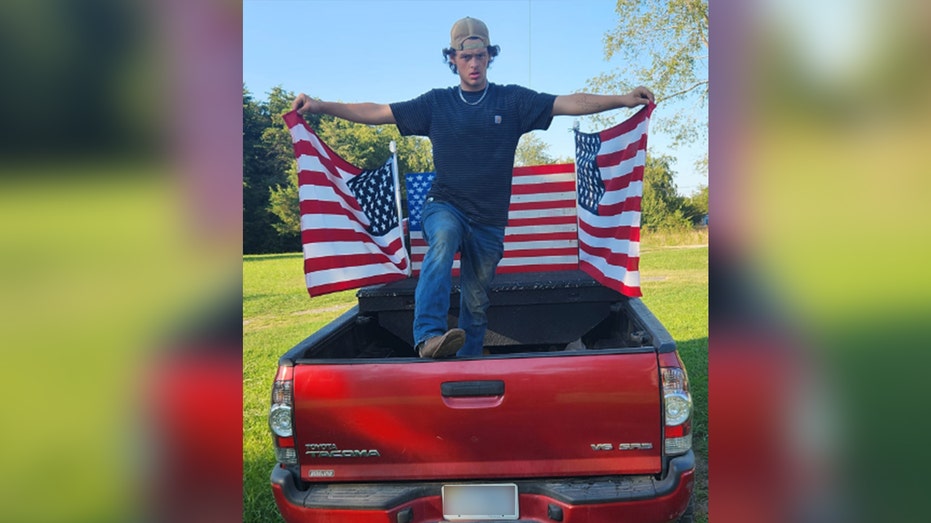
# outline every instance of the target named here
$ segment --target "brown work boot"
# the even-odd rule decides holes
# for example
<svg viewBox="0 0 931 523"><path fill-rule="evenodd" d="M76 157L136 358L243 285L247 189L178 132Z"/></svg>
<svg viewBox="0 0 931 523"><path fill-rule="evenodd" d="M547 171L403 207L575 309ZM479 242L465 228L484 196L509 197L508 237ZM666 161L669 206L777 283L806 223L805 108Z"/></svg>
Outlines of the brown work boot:
<svg viewBox="0 0 931 523"><path fill-rule="evenodd" d="M432 359L444 358L455 354L463 345L465 341L465 333L463 329L458 328L454 328L447 331L445 334L427 339L418 346L418 353L421 358L434 358Z"/></svg>

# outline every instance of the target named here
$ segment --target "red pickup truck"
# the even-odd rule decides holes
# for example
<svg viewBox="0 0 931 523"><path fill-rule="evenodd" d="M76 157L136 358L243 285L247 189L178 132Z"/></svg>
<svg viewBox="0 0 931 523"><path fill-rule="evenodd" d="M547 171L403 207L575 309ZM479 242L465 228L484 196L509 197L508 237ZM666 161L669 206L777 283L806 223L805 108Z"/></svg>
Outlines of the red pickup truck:
<svg viewBox="0 0 931 523"><path fill-rule="evenodd" d="M439 360L417 359L411 337L415 278L358 291L358 305L281 356L273 388L269 420L278 463L271 472L271 486L279 509L286 522L413 523L457 521L581 522L600 523L691 521L695 461L691 446L691 400L686 372L670 334L639 299L629 298L599 284L580 271L498 275L492 289L484 357ZM451 303L459 302L455 281Z"/></svg>

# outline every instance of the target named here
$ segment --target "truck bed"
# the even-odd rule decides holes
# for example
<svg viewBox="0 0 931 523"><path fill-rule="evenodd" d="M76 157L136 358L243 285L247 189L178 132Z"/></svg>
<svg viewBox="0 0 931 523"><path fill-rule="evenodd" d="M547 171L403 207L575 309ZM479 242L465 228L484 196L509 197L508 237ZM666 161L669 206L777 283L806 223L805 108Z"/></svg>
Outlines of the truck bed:
<svg viewBox="0 0 931 523"><path fill-rule="evenodd" d="M640 300L626 297L599 284L582 271L555 272L506 274L497 276L490 292L489 324L484 343L486 356L590 350L610 350L648 348L652 351L672 352L676 346L666 331ZM382 286L361 289L358 293L358 305L283 355L281 363L290 364L307 359L414 358L412 327L416 279L412 278ZM448 317L450 328L456 325L459 298L458 279L454 278L451 299L452 307Z"/></svg>

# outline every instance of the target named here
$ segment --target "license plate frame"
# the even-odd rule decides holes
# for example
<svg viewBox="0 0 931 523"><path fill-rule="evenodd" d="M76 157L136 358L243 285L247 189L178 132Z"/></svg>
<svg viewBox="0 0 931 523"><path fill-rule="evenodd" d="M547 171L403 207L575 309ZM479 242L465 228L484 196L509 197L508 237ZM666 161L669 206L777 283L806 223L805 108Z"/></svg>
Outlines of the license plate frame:
<svg viewBox="0 0 931 523"><path fill-rule="evenodd" d="M471 520L475 521L488 520L519 520L519 511L518 488L515 483L487 483L479 484L471 483L469 484L448 484L442 486L442 496L443 516L445 520L452 521Z"/></svg>

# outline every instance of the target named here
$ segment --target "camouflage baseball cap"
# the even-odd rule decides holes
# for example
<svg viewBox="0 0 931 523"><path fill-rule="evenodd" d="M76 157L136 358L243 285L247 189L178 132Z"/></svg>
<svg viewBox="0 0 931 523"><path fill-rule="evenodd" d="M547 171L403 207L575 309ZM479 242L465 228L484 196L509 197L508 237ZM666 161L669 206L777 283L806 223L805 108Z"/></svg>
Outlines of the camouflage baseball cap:
<svg viewBox="0 0 931 523"><path fill-rule="evenodd" d="M460 50L482 48L491 46L487 26L480 20L469 17L465 17L457 21L453 26L451 32L451 47L456 50ZM471 39L478 39L472 41L466 42Z"/></svg>

